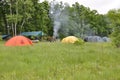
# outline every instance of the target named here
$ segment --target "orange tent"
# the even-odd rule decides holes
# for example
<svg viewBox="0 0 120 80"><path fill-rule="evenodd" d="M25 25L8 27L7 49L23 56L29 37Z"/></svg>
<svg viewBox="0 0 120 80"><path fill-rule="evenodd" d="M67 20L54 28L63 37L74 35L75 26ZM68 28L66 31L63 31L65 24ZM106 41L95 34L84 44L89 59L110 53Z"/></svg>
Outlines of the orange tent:
<svg viewBox="0 0 120 80"><path fill-rule="evenodd" d="M8 40L5 44L5 46L21 46L32 45L32 41L29 39L23 36L16 36Z"/></svg>

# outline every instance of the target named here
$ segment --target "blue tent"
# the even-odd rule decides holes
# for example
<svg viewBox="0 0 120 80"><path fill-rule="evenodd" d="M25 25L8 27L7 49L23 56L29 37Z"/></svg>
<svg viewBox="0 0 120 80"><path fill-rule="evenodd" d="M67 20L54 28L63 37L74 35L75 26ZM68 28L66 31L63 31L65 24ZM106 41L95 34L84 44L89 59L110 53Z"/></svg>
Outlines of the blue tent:
<svg viewBox="0 0 120 80"><path fill-rule="evenodd" d="M26 36L35 36L38 37L36 36L40 37L46 35L41 31L34 31L30 32L22 32L21 35Z"/></svg>
<svg viewBox="0 0 120 80"><path fill-rule="evenodd" d="M5 40L9 39L11 36L9 35L2 35L2 39Z"/></svg>
<svg viewBox="0 0 120 80"><path fill-rule="evenodd" d="M33 37L37 38L41 38L41 37L46 35L41 31L34 31L30 32L23 32L20 34L29 38Z"/></svg>

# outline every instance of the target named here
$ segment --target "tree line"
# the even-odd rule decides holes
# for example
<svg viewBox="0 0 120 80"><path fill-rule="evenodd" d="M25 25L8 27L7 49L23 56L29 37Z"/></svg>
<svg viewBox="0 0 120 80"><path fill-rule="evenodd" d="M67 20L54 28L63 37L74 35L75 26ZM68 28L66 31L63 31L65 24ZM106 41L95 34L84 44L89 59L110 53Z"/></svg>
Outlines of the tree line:
<svg viewBox="0 0 120 80"><path fill-rule="evenodd" d="M52 33L50 32L49 34L49 31L52 31L52 24L51 20L49 16L49 7L50 7L48 2L47 1L41 2L43 3L38 3L38 0L3 0L1 1L0 2L0 32L3 34L10 34L14 36L15 35L19 34L24 31L35 31L40 30L46 33L51 35Z"/></svg>
<svg viewBox="0 0 120 80"><path fill-rule="evenodd" d="M0 33L3 34L10 34L13 36L20 34L21 32L34 31L42 31L48 35L49 36L54 36L55 34L55 29L57 29L56 33L58 34L56 36L62 37L61 38L65 36L72 35L80 37L88 36L89 35L108 36L113 36L114 41L117 44L120 42L115 41L117 37L118 40L119 39L120 31L120 9L116 10L115 9L111 10L106 14L100 14L96 11L98 10L91 10L90 8L80 4L77 2L75 3L71 6L67 3L52 1L53 2L44 1L40 3L39 0L0 0ZM118 45L116 46L120 46L120 45Z"/></svg>

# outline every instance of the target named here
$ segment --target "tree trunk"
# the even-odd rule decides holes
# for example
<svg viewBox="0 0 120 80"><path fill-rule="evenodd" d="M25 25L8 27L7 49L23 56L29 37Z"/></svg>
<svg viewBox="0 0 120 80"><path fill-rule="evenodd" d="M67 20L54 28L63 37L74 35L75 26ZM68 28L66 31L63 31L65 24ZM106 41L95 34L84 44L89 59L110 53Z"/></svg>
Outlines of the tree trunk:
<svg viewBox="0 0 120 80"><path fill-rule="evenodd" d="M16 37L17 33L16 26L17 28L17 23L15 23L14 28L14 34Z"/></svg>
<svg viewBox="0 0 120 80"><path fill-rule="evenodd" d="M20 28L21 28L20 33L21 34L22 33L22 29L25 22L25 19L23 19L23 21Z"/></svg>
<svg viewBox="0 0 120 80"><path fill-rule="evenodd" d="M14 24L12 21L11 25L12 31L12 35L15 36ZM11 0L10 7L10 15L13 15L12 8L12 2Z"/></svg>
<svg viewBox="0 0 120 80"><path fill-rule="evenodd" d="M15 37L17 34L17 29L18 17L18 3L16 1L16 19L14 29L15 27Z"/></svg>
<svg viewBox="0 0 120 80"><path fill-rule="evenodd" d="M14 37L15 36L14 31L13 22L11 25L12 29L12 33Z"/></svg>

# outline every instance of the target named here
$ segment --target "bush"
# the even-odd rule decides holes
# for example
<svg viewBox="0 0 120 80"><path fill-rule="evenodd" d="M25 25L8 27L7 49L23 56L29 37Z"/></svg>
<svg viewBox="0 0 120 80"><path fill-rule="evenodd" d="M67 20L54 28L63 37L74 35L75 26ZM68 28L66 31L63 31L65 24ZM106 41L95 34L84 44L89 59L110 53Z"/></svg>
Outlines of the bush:
<svg viewBox="0 0 120 80"><path fill-rule="evenodd" d="M79 40L75 41L75 43L73 44L79 45L83 45L84 43L84 41L83 40L79 38Z"/></svg>
<svg viewBox="0 0 120 80"><path fill-rule="evenodd" d="M120 47L120 27L118 27L120 26L116 27L114 31L111 35L112 38L112 42L116 47Z"/></svg>
<svg viewBox="0 0 120 80"><path fill-rule="evenodd" d="M0 41L2 41L2 36L0 34Z"/></svg>
<svg viewBox="0 0 120 80"><path fill-rule="evenodd" d="M116 47L120 47L120 33L119 35L112 37L112 42Z"/></svg>

